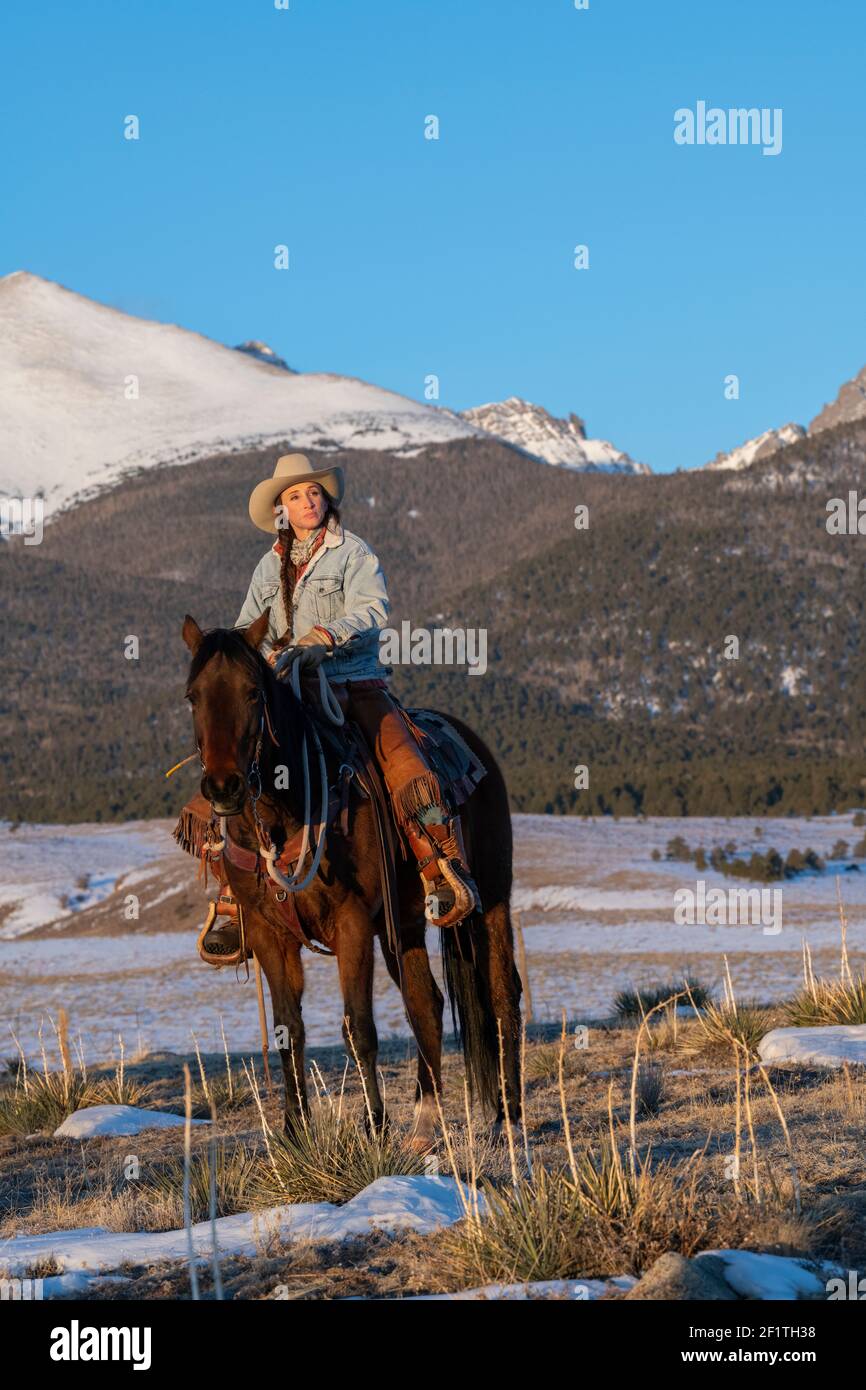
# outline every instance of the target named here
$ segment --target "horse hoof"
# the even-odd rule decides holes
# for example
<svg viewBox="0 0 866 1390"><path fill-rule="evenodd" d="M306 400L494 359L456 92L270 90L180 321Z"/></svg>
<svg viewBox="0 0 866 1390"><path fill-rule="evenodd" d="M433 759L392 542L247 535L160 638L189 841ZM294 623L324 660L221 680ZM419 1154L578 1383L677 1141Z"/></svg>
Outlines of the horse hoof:
<svg viewBox="0 0 866 1390"><path fill-rule="evenodd" d="M390 1117L387 1113L375 1114L371 1118L369 1112L364 1113L364 1128L368 1139L383 1139L390 1133L391 1125Z"/></svg>
<svg viewBox="0 0 866 1390"><path fill-rule="evenodd" d="M504 1120L497 1120L491 1124L489 1132L489 1139L492 1145L499 1147L508 1145L508 1130ZM523 1132L519 1121L511 1120L510 1124L512 1140L516 1147L523 1144Z"/></svg>
<svg viewBox="0 0 866 1390"><path fill-rule="evenodd" d="M406 1142L407 1146L412 1152L423 1155L433 1152L436 1146L436 1141L434 1135L427 1135L420 1133L410 1134Z"/></svg>

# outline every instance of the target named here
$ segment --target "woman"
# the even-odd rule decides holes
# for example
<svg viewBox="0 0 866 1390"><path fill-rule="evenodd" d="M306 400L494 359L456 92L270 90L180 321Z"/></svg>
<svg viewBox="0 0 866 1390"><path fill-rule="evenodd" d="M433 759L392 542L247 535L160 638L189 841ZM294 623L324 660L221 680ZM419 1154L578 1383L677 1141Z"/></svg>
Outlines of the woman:
<svg viewBox="0 0 866 1390"><path fill-rule="evenodd" d="M294 454L279 458L273 476L258 484L250 496L249 513L256 527L278 538L257 565L235 626L247 627L268 607L268 632L259 650L275 666L284 648L293 645L304 668L314 670L328 657L324 672L344 712L362 728L388 788L397 822L417 860L426 894L425 915L433 925L450 927L481 906L468 866L459 821L444 804L438 778L428 764L407 715L387 691L392 668L379 660L379 634L390 612L385 580L377 557L361 538L341 526L338 507L343 495L342 469L316 469L304 455ZM204 942L208 949L235 950L237 929L232 923L215 927Z"/></svg>

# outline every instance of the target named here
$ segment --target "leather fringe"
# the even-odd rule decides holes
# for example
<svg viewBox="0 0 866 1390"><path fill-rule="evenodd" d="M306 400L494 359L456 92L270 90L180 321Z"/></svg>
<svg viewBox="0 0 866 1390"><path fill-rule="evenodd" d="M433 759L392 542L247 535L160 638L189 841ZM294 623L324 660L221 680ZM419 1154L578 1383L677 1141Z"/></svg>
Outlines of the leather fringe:
<svg viewBox="0 0 866 1390"><path fill-rule="evenodd" d="M184 807L181 812L173 834L174 839L181 849L197 858L201 856L211 825L210 819L206 820L188 807Z"/></svg>
<svg viewBox="0 0 866 1390"><path fill-rule="evenodd" d="M401 823L406 823L426 808L437 805L443 805L443 796L438 778L433 772L429 771L414 778L402 787L391 792L394 811Z"/></svg>

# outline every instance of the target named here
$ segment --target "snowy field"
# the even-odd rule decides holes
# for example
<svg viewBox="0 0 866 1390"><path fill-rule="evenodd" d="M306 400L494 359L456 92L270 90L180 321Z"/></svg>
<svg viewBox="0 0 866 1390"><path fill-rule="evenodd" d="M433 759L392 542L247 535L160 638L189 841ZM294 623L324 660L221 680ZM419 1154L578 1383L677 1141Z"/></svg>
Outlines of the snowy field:
<svg viewBox="0 0 866 1390"><path fill-rule="evenodd" d="M825 858L840 838L852 848L863 836L849 815L808 819L586 820L537 816L515 816L516 876L513 906L524 930L535 1020L586 1019L607 1015L618 988L666 982L689 970L710 986L719 986L726 953L739 997L773 1000L794 990L801 976L802 941L807 939L819 974L838 970L839 920L836 898L838 876L849 925L848 941L854 970L862 969L866 952L866 860L847 860L769 888L781 893L781 931L770 935L759 925L681 926L674 923L674 893L703 879L708 889L757 886L707 870L698 875L693 864L652 859L676 835L705 850L734 841L740 853L813 849ZM204 894L195 880L195 865L172 844L168 820L113 826L0 826L0 1053L13 1051L10 1026L29 1052L37 1047L39 1026L64 1005L91 1061L117 1054L120 1033L128 1054L140 1048L188 1051L193 1030L205 1051L219 1050L221 1019L232 1050L255 1048L258 1034L254 986L200 964L194 950L195 932L204 914ZM305 954L306 984L304 1007L308 1041L315 1046L339 1042L341 1010L335 962ZM398 993L380 968L376 979L376 1013L381 1037L408 1035ZM141 897L140 920L127 922L122 908L130 892ZM438 943L430 932L431 954Z"/></svg>

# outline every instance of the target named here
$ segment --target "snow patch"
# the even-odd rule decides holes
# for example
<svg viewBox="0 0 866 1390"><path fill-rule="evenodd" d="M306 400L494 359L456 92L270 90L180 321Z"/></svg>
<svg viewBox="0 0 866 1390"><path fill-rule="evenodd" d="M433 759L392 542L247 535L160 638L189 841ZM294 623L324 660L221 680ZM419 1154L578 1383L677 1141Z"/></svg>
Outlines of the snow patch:
<svg viewBox="0 0 866 1390"><path fill-rule="evenodd" d="M172 1113L152 1111L139 1107L116 1104L103 1104L79 1109L68 1116L54 1132L55 1137L75 1138L79 1139L97 1136L136 1134L148 1129L176 1127L184 1124L184 1117ZM190 1123L197 1125L206 1124L211 1122L197 1119Z"/></svg>
<svg viewBox="0 0 866 1390"><path fill-rule="evenodd" d="M791 423L776 429L769 429L728 453L719 452L713 460L704 466L707 470L729 470L740 471L751 466L755 461L768 457L786 445L798 441L806 436L805 428L797 424Z"/></svg>
<svg viewBox="0 0 866 1390"><path fill-rule="evenodd" d="M302 1203L218 1218L215 1223L218 1253L251 1256L274 1236L284 1240L336 1241L377 1230L392 1233L409 1229L425 1234L457 1222L464 1216L463 1202L455 1178L422 1176L396 1176L378 1179L343 1206L326 1203ZM65 1272L110 1271L127 1264L141 1266L188 1259L188 1236L185 1230L154 1233L115 1233L96 1227L36 1235L17 1236L0 1242L0 1272L10 1277L21 1276L36 1264L52 1258ZM190 1228L195 1254L204 1259L212 1256L211 1222L204 1221Z"/></svg>
<svg viewBox="0 0 866 1390"><path fill-rule="evenodd" d="M758 1052L764 1062L799 1062L818 1066L839 1067L845 1062L866 1065L866 1024L852 1025L839 1024L813 1027L785 1027L772 1030L760 1042Z"/></svg>
<svg viewBox="0 0 866 1390"><path fill-rule="evenodd" d="M784 1257L767 1253L728 1249L705 1251L696 1256L697 1261L706 1256L715 1256L723 1261L725 1280L740 1297L757 1300L775 1300L792 1301L800 1298L826 1297L826 1285L804 1262L792 1257ZM821 1266L828 1277L840 1274L836 1265Z"/></svg>
<svg viewBox="0 0 866 1390"><path fill-rule="evenodd" d="M635 1276L623 1275L609 1279L561 1280L550 1280L508 1285L492 1284L453 1293L411 1296L407 1301L449 1301L527 1300L562 1297L580 1301L595 1301L612 1289L627 1291L637 1282Z"/></svg>

